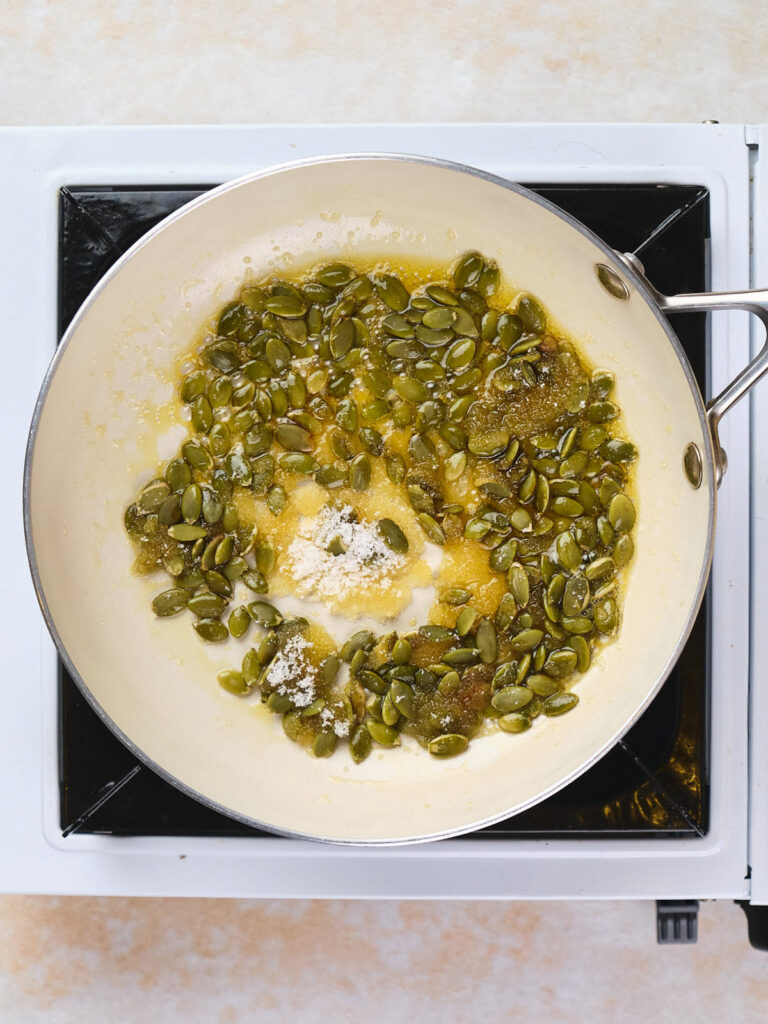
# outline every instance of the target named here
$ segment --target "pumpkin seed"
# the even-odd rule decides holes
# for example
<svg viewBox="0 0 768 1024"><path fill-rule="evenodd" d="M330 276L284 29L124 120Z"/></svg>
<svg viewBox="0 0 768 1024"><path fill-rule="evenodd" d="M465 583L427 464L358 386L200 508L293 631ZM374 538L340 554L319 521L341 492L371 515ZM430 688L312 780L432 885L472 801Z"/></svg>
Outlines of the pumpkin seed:
<svg viewBox="0 0 768 1024"><path fill-rule="evenodd" d="M307 452L311 450L311 434L306 430L294 423L289 421L278 423L275 436L279 444L284 448L292 452Z"/></svg>
<svg viewBox="0 0 768 1024"><path fill-rule="evenodd" d="M168 527L168 534L172 539L183 542L189 542L198 540L207 536L207 529L202 526L197 526L186 523L178 523Z"/></svg>
<svg viewBox="0 0 768 1024"><path fill-rule="evenodd" d="M496 660L497 654L497 640L495 627L489 619L483 619L478 625L475 638L481 661L485 664L491 664Z"/></svg>
<svg viewBox="0 0 768 1024"><path fill-rule="evenodd" d="M532 691L522 686L512 685L508 685L500 688L495 691L491 698L491 703L494 708L504 714L518 710L526 706L532 699L534 695Z"/></svg>
<svg viewBox="0 0 768 1024"><path fill-rule="evenodd" d="M234 609L230 615L228 622L229 633L236 639L243 637L249 628L251 619L247 611L244 607L240 606Z"/></svg>
<svg viewBox="0 0 768 1024"><path fill-rule="evenodd" d="M634 551L634 544L631 537L625 533L620 536L616 542L613 552L614 561L617 568L621 568L627 565L631 561Z"/></svg>
<svg viewBox="0 0 768 1024"><path fill-rule="evenodd" d="M370 718L366 718L363 724L369 733L373 741L383 746L391 747L400 744L399 732L394 728L382 722L378 722Z"/></svg>
<svg viewBox="0 0 768 1024"><path fill-rule="evenodd" d="M518 712L512 712L501 716L497 719L500 728L504 731L510 733L520 733L525 731L531 727L531 719L525 714Z"/></svg>
<svg viewBox="0 0 768 1024"><path fill-rule="evenodd" d="M417 517L419 524L432 542L438 545L444 545L446 541L446 537L445 533L440 525L432 516L425 512L420 512Z"/></svg>
<svg viewBox="0 0 768 1024"><path fill-rule="evenodd" d="M618 611L616 603L612 598L608 598L600 603L595 604L594 611L594 624L601 633L606 634L610 634L615 631L618 623Z"/></svg>
<svg viewBox="0 0 768 1024"><path fill-rule="evenodd" d="M533 650L542 641L544 634L542 630L533 628L525 628L515 635L512 641L512 646L513 650L519 653L527 653Z"/></svg>
<svg viewBox="0 0 768 1024"><path fill-rule="evenodd" d="M442 758L447 758L456 756L464 752L467 748L469 742L466 736L456 733L444 734L434 738L428 744L428 749L430 754L435 757Z"/></svg>
<svg viewBox="0 0 768 1024"><path fill-rule="evenodd" d="M291 473L302 475L308 475L314 473L318 466L314 458L306 454L298 452L293 452L280 456L278 461L281 468Z"/></svg>
<svg viewBox="0 0 768 1024"><path fill-rule="evenodd" d="M152 609L155 614L160 617L167 617L175 615L181 612L187 606L189 599L189 592L182 588L177 587L165 591L157 595L152 602Z"/></svg>
<svg viewBox="0 0 768 1024"><path fill-rule="evenodd" d="M630 530L634 525L636 516L634 506L630 499L621 492L615 494L611 499L608 508L608 518L613 529L620 533L624 533ZM601 501L602 499L602 486L601 488Z"/></svg>
<svg viewBox="0 0 768 1024"><path fill-rule="evenodd" d="M455 628L459 637L464 637L469 633L477 618L477 611L471 607L465 607L458 615Z"/></svg>
<svg viewBox="0 0 768 1024"><path fill-rule="evenodd" d="M240 578L244 585L253 592L258 593L267 593L269 589L268 583L264 575L257 569L250 569L244 572Z"/></svg>
<svg viewBox="0 0 768 1024"><path fill-rule="evenodd" d="M543 665L542 669L545 674L557 679L562 678L568 675L576 669L578 661L578 654L574 651L563 648L550 653Z"/></svg>
<svg viewBox="0 0 768 1024"><path fill-rule="evenodd" d="M355 763L359 764L367 758L372 748L372 739L371 734L365 726L361 724L355 728L350 737L349 745L351 757Z"/></svg>
<svg viewBox="0 0 768 1024"><path fill-rule="evenodd" d="M411 644L403 638L399 638L395 643L392 650L392 659L396 665L404 665L410 660L412 649Z"/></svg>
<svg viewBox="0 0 768 1024"><path fill-rule="evenodd" d="M446 481L451 482L460 478L463 474L467 465L467 455L462 451L458 451L443 461L443 474Z"/></svg>
<svg viewBox="0 0 768 1024"><path fill-rule="evenodd" d="M371 464L368 456L361 453L352 460L349 471L349 484L352 489L359 492L365 491L369 485L371 477Z"/></svg>
<svg viewBox="0 0 768 1024"><path fill-rule="evenodd" d="M527 572L520 563L514 562L510 566L507 575L509 589L513 596L517 606L523 608L527 606L530 596L530 584Z"/></svg>
<svg viewBox="0 0 768 1024"><path fill-rule="evenodd" d="M564 615L570 617L579 616L589 603L590 597L590 591L589 584L583 576L575 575L566 582L563 594L562 605Z"/></svg>
<svg viewBox="0 0 768 1024"><path fill-rule="evenodd" d="M280 624L283 620L281 613L274 606L267 602L263 601L255 601L247 604L247 612L253 620L266 627L272 627Z"/></svg>
<svg viewBox="0 0 768 1024"><path fill-rule="evenodd" d="M399 279L392 275L384 274L374 278L374 284L381 299L392 309L396 312L401 312L407 308L410 297L408 291Z"/></svg>
<svg viewBox="0 0 768 1024"><path fill-rule="evenodd" d="M575 539L571 533L567 531L558 535L556 543L557 558L561 565L570 572L575 572L579 567L581 560L581 552Z"/></svg>
<svg viewBox="0 0 768 1024"><path fill-rule="evenodd" d="M398 525L391 519L385 518L378 521L377 525L377 529L385 544L393 551L398 554L405 554L409 548L409 543L406 536Z"/></svg>
<svg viewBox="0 0 768 1024"><path fill-rule="evenodd" d="M234 670L225 670L218 673L217 678L219 685L228 692L237 695L244 695L248 693L250 689L249 685L245 680L242 672Z"/></svg>
<svg viewBox="0 0 768 1024"><path fill-rule="evenodd" d="M230 636L227 627L222 623L216 619L208 618L201 618L193 624L195 630L203 641L209 643L215 643L224 641Z"/></svg>
<svg viewBox="0 0 768 1024"><path fill-rule="evenodd" d="M557 716L566 713L575 707L578 703L579 699L577 695L571 692L567 692L557 693L545 699L542 705L542 711L546 716L551 717Z"/></svg>
<svg viewBox="0 0 768 1024"><path fill-rule="evenodd" d="M444 653L441 660L449 666L466 665L472 664L478 660L480 656L479 650L475 648L468 648L456 648Z"/></svg>
<svg viewBox="0 0 768 1024"><path fill-rule="evenodd" d="M452 273L455 288L459 290L475 283L478 279L484 267L484 261L482 256L476 251L471 251L464 254L459 260L455 266Z"/></svg>
<svg viewBox="0 0 768 1024"><path fill-rule="evenodd" d="M440 602L453 606L459 606L465 604L471 599L471 592L461 587L451 587L442 591L439 598Z"/></svg>
<svg viewBox="0 0 768 1024"><path fill-rule="evenodd" d="M546 329L546 320L542 309L532 296L526 295L521 298L518 304L517 313L522 323L523 329L532 333L540 334Z"/></svg>

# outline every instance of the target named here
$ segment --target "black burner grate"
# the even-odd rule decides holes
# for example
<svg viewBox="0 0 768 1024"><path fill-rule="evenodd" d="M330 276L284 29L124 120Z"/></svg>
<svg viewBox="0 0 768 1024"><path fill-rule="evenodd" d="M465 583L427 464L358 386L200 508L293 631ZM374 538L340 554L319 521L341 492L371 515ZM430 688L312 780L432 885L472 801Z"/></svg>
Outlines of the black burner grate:
<svg viewBox="0 0 768 1024"><path fill-rule="evenodd" d="M708 599L672 674L646 713L621 742L578 780L532 809L475 834L484 837L641 836L701 836L708 828ZM189 798L139 763L93 712L62 665L60 675L60 813L62 830L123 835L177 835L240 836L269 835L234 821ZM529 186L589 226L616 250L640 253L649 277L662 292L704 291L708 283L709 203L707 190L698 186L597 184ZM62 335L83 300L116 259L157 222L212 186L130 188L73 186L60 190L59 273L59 330ZM706 393L706 327L703 313L671 319L702 388Z"/></svg>

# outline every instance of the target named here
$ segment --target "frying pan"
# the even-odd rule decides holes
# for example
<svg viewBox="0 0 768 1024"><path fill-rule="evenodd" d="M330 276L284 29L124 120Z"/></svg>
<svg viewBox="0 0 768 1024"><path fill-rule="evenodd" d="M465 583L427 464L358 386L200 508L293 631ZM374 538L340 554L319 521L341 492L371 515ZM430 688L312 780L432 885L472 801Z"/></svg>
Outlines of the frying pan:
<svg viewBox="0 0 768 1024"><path fill-rule="evenodd" d="M396 845L465 833L520 811L566 785L607 751L647 707L671 669L690 631L704 591L712 555L717 487L727 464L716 433L720 417L768 370L768 346L718 398L705 406L683 351L663 314L667 311L742 308L768 321L768 292L663 297L646 282L639 266L619 256L576 220L522 187L477 170L435 159L357 154L281 166L219 187L165 220L122 257L88 298L66 333L42 387L31 427L25 472L24 513L30 566L43 614L64 662L97 713L135 754L178 788L236 819L283 834L343 843ZM185 432L174 391L175 368L208 316L235 295L247 268L257 276L332 259L416 260L445 267L470 248L497 259L505 279L535 294L578 342L590 364L614 371L627 434L638 445L635 553L626 590L621 633L577 683L580 705L566 717L543 720L522 736L493 732L450 761L438 762L416 745L376 751L359 767L341 749L329 759L314 760L283 736L278 718L219 689L215 672L239 663L243 641L204 647L191 631L187 615L158 621L148 608L158 583L131 575L133 552L122 527L124 507L161 461L172 456Z"/></svg>

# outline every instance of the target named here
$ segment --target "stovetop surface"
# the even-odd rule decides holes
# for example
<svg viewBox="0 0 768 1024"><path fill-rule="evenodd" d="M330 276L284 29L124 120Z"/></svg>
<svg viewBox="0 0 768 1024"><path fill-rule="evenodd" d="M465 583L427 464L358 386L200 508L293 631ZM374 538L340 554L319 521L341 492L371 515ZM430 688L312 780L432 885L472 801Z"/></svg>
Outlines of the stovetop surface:
<svg viewBox="0 0 768 1024"><path fill-rule="evenodd" d="M707 598L677 664L653 703L624 739L586 773L558 793L525 812L474 834L483 837L638 836L702 836L708 829L709 732L708 727L708 632L709 602ZM60 665L59 704L60 828L100 834L234 836L270 835L219 814L178 791L138 761L96 716L65 669ZM702 291L707 285L709 206L707 189L688 185L532 185L533 189L578 218L619 251L638 251L655 286L668 293ZM212 186L173 187L72 186L60 190L59 251L59 330L61 335L90 290L121 254L157 222ZM688 314L682 318L670 318L704 393L706 371L705 316ZM83 817L98 802L98 811Z"/></svg>

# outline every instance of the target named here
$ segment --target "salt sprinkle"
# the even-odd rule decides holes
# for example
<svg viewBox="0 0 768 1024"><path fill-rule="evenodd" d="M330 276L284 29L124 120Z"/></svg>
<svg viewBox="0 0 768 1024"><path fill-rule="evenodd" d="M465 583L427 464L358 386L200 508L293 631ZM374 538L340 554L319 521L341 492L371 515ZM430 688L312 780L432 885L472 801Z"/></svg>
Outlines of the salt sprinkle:
<svg viewBox="0 0 768 1024"><path fill-rule="evenodd" d="M360 589L382 581L405 562L403 556L393 553L380 536L374 523L357 522L354 509L348 505L340 507L326 506L315 520L303 523L286 553L285 565L296 583L300 596L307 596L313 592L321 599L343 598ZM326 549L337 537L345 550L336 556Z"/></svg>
<svg viewBox="0 0 768 1024"><path fill-rule="evenodd" d="M299 633L287 640L283 647L275 656L268 669L266 680L279 694L289 694L292 698L295 706L300 708L307 707L315 698L315 688L311 667L304 653L310 645Z"/></svg>

